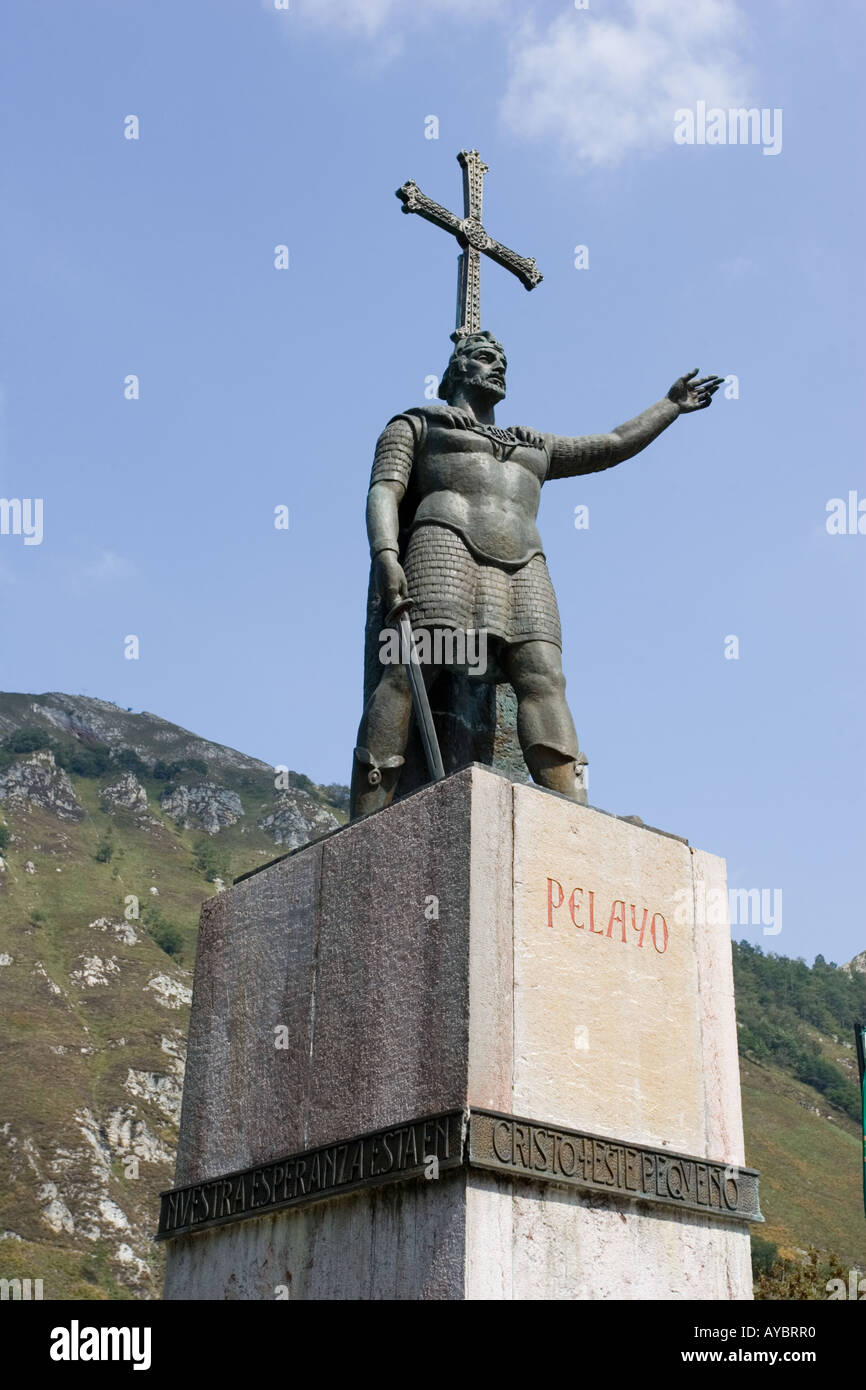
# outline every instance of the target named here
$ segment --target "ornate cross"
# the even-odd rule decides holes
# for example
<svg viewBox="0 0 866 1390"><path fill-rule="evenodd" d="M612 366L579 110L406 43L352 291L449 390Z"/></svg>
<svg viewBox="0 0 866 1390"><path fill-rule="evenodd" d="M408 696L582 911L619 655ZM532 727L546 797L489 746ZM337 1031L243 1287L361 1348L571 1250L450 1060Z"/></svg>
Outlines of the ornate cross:
<svg viewBox="0 0 866 1390"><path fill-rule="evenodd" d="M477 150L462 151L456 156L463 170L464 214L462 219L428 198L411 179L395 192L403 204L403 213L416 213L455 236L462 249L458 264L458 281L456 329L451 338L456 339L481 330L480 285L481 253L485 254L518 277L527 290L535 288L542 280L534 259L520 256L490 237L482 225L483 176L488 170Z"/></svg>

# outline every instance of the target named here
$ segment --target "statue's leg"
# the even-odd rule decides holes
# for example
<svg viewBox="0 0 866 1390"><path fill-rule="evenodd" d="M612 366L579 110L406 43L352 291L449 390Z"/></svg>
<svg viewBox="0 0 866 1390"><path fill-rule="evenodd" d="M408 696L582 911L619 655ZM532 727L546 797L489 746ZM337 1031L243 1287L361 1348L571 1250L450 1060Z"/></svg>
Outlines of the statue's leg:
<svg viewBox="0 0 866 1390"><path fill-rule="evenodd" d="M387 806L392 800L404 759L412 708L411 692L405 666L395 664L386 667L364 711L359 728L354 758L350 799L350 817L354 820Z"/></svg>
<svg viewBox="0 0 866 1390"><path fill-rule="evenodd" d="M393 798L403 765L412 714L412 695L406 668L399 663L385 667L381 678L368 703L361 720L355 752L350 795L350 819L355 820L389 805ZM430 664L421 664L425 683L429 690L439 673L439 668Z"/></svg>
<svg viewBox="0 0 866 1390"><path fill-rule="evenodd" d="M561 650L554 642L532 640L510 646L503 654L503 666L516 694L518 704L517 731L526 764L534 780L541 785L561 793L582 804L587 804L583 771L587 761L579 751L577 735L565 697L565 680L562 670Z"/></svg>

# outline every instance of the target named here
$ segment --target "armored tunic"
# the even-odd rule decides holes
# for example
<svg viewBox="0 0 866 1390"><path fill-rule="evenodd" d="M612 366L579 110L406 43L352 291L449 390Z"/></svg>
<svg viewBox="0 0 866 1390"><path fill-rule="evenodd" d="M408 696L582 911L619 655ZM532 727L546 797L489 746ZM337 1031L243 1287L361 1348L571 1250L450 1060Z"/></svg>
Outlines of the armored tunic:
<svg viewBox="0 0 866 1390"><path fill-rule="evenodd" d="M536 640L549 641L561 648L561 629L558 608L536 524L541 486L546 479L580 471L596 471L618 461L610 436L584 436L580 441L539 434L519 426L506 429L481 424L447 405L411 409L393 418L378 441L370 483L388 480L402 485L400 554L413 606L414 625L484 631L508 644ZM583 454L577 460L573 447L579 443Z"/></svg>

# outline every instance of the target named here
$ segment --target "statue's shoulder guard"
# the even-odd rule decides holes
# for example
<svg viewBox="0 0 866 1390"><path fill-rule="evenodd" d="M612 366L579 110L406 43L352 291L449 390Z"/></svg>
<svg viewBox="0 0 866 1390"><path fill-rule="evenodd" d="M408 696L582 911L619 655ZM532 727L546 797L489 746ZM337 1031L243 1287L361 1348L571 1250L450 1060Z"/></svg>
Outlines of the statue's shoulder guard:
<svg viewBox="0 0 866 1390"><path fill-rule="evenodd" d="M388 423L387 430L396 422L403 421L407 422L413 430L419 443L424 443L429 426L436 425L441 427L464 428L471 426L473 422L471 416L445 402L436 402L419 406L412 406L392 418Z"/></svg>
<svg viewBox="0 0 866 1390"><path fill-rule="evenodd" d="M430 426L465 428L468 422L466 415L446 404L448 403L410 407L391 418L377 440L370 485L382 481L395 481L408 488L414 460L425 444Z"/></svg>

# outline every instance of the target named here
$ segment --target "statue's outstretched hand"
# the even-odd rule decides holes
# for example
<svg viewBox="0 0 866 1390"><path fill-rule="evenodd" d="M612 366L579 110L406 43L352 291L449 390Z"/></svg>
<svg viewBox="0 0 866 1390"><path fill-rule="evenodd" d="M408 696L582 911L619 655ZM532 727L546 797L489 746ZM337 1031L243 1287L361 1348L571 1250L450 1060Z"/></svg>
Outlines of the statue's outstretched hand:
<svg viewBox="0 0 866 1390"><path fill-rule="evenodd" d="M725 379L712 375L695 380L699 369L696 368L676 381L667 393L668 397L679 409L680 413L687 413L706 408L710 405L713 396Z"/></svg>

